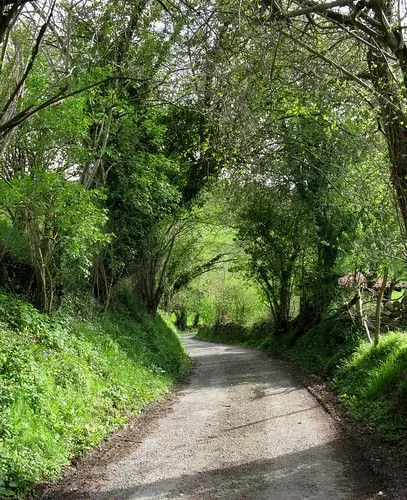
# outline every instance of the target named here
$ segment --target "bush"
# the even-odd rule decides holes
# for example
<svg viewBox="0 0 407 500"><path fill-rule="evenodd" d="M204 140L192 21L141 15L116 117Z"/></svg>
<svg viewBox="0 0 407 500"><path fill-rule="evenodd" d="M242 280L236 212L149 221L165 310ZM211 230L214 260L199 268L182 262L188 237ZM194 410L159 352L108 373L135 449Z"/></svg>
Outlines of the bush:
<svg viewBox="0 0 407 500"><path fill-rule="evenodd" d="M285 347L286 357L300 365L303 369L320 376L329 377L340 363L351 355L362 340L363 336L355 327L351 320L347 316L341 315L332 315L327 317L311 329L307 331L298 339L296 333L293 333L281 341L285 341Z"/></svg>
<svg viewBox="0 0 407 500"><path fill-rule="evenodd" d="M62 176L55 172L39 170L31 170L30 175L15 176L10 183L0 183L0 217L9 218L9 224L3 220L0 226L0 244L13 255L17 255L21 260L30 263L34 271L36 288L34 292L34 302L39 309L45 312L51 312L57 291L80 283L82 278L89 275L92 265L92 258L109 239L105 231L107 219L106 211L97 206L102 197L100 192L86 190L79 184L65 180ZM27 276L27 282L32 277Z"/></svg>
<svg viewBox="0 0 407 500"><path fill-rule="evenodd" d="M265 339L269 338L273 335L274 329L274 321L269 318L268 319L264 319L255 323L251 328L250 333L250 337L254 339Z"/></svg>
<svg viewBox="0 0 407 500"><path fill-rule="evenodd" d="M205 340L212 340L216 342L237 343L243 343L249 339L249 330L241 325L234 323L228 323L222 324L218 323L212 327L199 327L198 338Z"/></svg>

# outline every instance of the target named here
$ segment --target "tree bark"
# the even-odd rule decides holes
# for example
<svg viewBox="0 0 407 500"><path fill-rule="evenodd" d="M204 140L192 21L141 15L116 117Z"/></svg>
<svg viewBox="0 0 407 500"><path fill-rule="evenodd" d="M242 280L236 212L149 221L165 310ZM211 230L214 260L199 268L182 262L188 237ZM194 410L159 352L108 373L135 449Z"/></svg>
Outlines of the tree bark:
<svg viewBox="0 0 407 500"><path fill-rule="evenodd" d="M392 75L387 61L382 51L377 51L369 50L368 55L368 64L374 87L380 95L380 118L384 135L385 135L389 153L391 178L400 212L406 230L407 232L407 116L402 110L401 95Z"/></svg>

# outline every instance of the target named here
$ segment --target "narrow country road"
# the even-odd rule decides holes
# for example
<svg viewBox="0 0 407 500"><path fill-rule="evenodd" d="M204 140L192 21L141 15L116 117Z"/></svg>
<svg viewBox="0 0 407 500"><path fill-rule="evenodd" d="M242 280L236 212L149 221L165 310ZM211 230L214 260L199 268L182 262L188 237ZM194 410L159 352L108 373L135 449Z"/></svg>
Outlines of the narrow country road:
<svg viewBox="0 0 407 500"><path fill-rule="evenodd" d="M170 498L206 499L367 499L376 497L377 492L359 463L354 463L348 454L328 415L308 392L292 378L283 364L261 353L243 348L206 343L187 335L185 342L196 366L190 382L169 414L161 419L155 431L130 455L107 468L104 481L90 497L96 500Z"/></svg>

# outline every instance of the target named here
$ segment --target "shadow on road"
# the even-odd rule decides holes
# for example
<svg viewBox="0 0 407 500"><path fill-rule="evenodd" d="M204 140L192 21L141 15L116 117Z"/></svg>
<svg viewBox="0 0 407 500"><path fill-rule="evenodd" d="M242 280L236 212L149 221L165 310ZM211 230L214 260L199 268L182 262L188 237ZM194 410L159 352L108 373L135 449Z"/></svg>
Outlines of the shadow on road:
<svg viewBox="0 0 407 500"><path fill-rule="evenodd" d="M293 377L282 362L257 351L243 348L238 346L234 347L218 344L209 343L190 337L185 342L195 364L196 370L199 369L199 378L192 377L192 383L188 389L194 391L203 389L212 388L226 389L236 385L245 384L253 385L254 389L253 399L259 399L279 394L292 392L303 388L301 384ZM259 363L259 356L264 358L265 363Z"/></svg>
<svg viewBox="0 0 407 500"><path fill-rule="evenodd" d="M126 487L95 493L76 491L46 498L74 500L89 498L96 500L121 500L163 498L168 499L182 497L197 499L242 499L255 500L259 499L278 500L284 499L289 500L317 499L322 500L345 498L349 500L367 500L373 498L379 489L363 480L363 470L349 470L340 480L335 469L337 463L332 458L332 445L328 444L266 460L257 460L237 465L225 464L219 468L191 473L130 487ZM347 489L349 484L356 484L350 476L358 475L358 491ZM327 468L326 463L332 461L332 477L327 477ZM349 491L344 498L343 491ZM336 496L339 490L342 496Z"/></svg>
<svg viewBox="0 0 407 500"><path fill-rule="evenodd" d="M236 426L223 430L223 432L229 432L240 429L248 427L259 424L279 418L285 418L292 415L307 412L315 408L319 408L319 404L314 406L306 408L296 411L284 413L284 414L271 417L251 422L242 425Z"/></svg>

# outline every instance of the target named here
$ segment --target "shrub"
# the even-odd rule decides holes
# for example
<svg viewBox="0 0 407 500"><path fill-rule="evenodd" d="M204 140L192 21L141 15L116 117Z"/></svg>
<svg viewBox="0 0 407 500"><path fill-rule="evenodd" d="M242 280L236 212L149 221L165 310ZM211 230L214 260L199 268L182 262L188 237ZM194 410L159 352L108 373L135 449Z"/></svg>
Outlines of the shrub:
<svg viewBox="0 0 407 500"><path fill-rule="evenodd" d="M274 321L269 318L268 319L264 319L255 323L251 328L250 333L250 337L254 339L264 339L269 338L273 335L274 327Z"/></svg>
<svg viewBox="0 0 407 500"><path fill-rule="evenodd" d="M92 264L92 257L109 238L104 229L106 221L106 213L96 205L101 193L85 190L81 185L65 180L59 173L36 170L29 175L15 176L10 183L0 183L0 215L10 218L14 226L6 233L13 236L7 238L8 246L15 254L18 247L20 255L28 253L30 263L34 270L36 287L34 298L37 307L44 312L51 312L55 293L57 288L65 287L78 282L78 278L88 274ZM3 236L0 240L4 240L4 226L2 231Z"/></svg>
<svg viewBox="0 0 407 500"><path fill-rule="evenodd" d="M299 364L301 367L310 372L322 376L330 376L339 364L344 360L348 358L359 344L363 338L361 333L356 330L352 322L341 316L337 317L333 316L325 319L301 336L291 348L291 340L289 336L285 339L286 343L287 358Z"/></svg>

